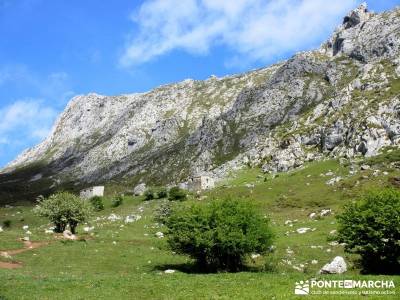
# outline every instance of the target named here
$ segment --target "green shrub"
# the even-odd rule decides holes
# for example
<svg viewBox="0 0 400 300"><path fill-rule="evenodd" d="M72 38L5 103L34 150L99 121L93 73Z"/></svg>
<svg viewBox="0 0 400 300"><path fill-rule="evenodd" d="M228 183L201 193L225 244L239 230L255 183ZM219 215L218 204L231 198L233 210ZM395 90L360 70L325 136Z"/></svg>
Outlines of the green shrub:
<svg viewBox="0 0 400 300"><path fill-rule="evenodd" d="M87 220L92 212L92 208L89 203L70 193L66 192L63 192L54 194L47 198L42 197L38 199L38 204L33 211L40 216L49 218L50 221L54 223L56 232L63 232L66 228L67 225L69 225L72 233L75 233L78 224Z"/></svg>
<svg viewBox="0 0 400 300"><path fill-rule="evenodd" d="M157 193L157 198L160 199L166 198L168 197L168 193L166 188L161 188Z"/></svg>
<svg viewBox="0 0 400 300"><path fill-rule="evenodd" d="M4 228L10 228L11 226L12 221L8 219L4 221L3 220L3 224Z"/></svg>
<svg viewBox="0 0 400 300"><path fill-rule="evenodd" d="M155 192L151 189L148 189L144 192L145 200L151 200L155 198L154 193Z"/></svg>
<svg viewBox="0 0 400 300"><path fill-rule="evenodd" d="M172 187L169 192L169 194L168 199L171 201L182 201L186 200L187 196L186 191L178 187Z"/></svg>
<svg viewBox="0 0 400 300"><path fill-rule="evenodd" d="M345 251L353 253L359 254L361 258L360 262L364 272L369 273L400 273L400 191L388 189L369 193L363 199L345 206L344 212L337 217L338 221L338 242L345 243Z"/></svg>
<svg viewBox="0 0 400 300"><path fill-rule="evenodd" d="M103 198L99 196L95 196L91 198L89 200L95 211L99 211L104 210Z"/></svg>
<svg viewBox="0 0 400 300"><path fill-rule="evenodd" d="M112 200L111 206L115 208L116 207L117 207L123 204L123 200L124 200L123 196L120 195L116 197Z"/></svg>
<svg viewBox="0 0 400 300"><path fill-rule="evenodd" d="M155 220L160 223L165 224L171 213L171 202L163 202L157 209L155 215Z"/></svg>
<svg viewBox="0 0 400 300"><path fill-rule="evenodd" d="M168 243L172 250L182 254L187 254L196 260L199 266L205 270L210 271L224 270L227 271L238 271L243 265L246 257L250 254L256 252L261 254L266 252L271 245L273 237L269 224L269 220L263 217L252 204L242 201L228 199L226 200L217 200L207 203L196 203L189 205L174 206L166 220Z"/></svg>

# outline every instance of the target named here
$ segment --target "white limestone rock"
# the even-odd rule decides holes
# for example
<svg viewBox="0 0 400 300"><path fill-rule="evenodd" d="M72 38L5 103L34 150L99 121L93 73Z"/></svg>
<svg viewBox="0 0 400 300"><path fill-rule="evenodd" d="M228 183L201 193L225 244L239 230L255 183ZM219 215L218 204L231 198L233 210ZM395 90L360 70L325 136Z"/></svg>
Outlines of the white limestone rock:
<svg viewBox="0 0 400 300"><path fill-rule="evenodd" d="M347 271L347 265L343 257L339 256L337 256L329 263L323 266L320 271L320 274L341 274Z"/></svg>
<svg viewBox="0 0 400 300"><path fill-rule="evenodd" d="M72 234L71 231L67 230L64 230L63 235L64 238L68 240L77 240L77 239L76 235Z"/></svg>

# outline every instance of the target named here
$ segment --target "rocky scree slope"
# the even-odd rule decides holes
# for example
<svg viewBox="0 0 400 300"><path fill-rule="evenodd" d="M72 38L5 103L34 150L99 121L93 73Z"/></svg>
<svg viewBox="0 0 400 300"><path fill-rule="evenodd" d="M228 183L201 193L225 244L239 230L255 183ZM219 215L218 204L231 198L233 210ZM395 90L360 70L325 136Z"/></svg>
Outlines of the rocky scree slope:
<svg viewBox="0 0 400 300"><path fill-rule="evenodd" d="M162 86L148 93L111 96L92 94L74 97L57 121L51 134L44 142L22 154L0 173L0 200L15 201L22 197L34 198L37 194L51 192L61 188L76 189L98 183L117 182L132 187L141 182L149 184L177 184L196 174L209 174L220 179L231 170L246 166L262 166L265 172L278 172L301 166L304 162L329 157L374 156L384 147L398 147L400 138L400 9L378 14L370 13L364 4L348 14L329 40L316 50L297 54L287 61L262 69L239 75L222 78L212 77L204 81L186 80L180 83Z"/></svg>

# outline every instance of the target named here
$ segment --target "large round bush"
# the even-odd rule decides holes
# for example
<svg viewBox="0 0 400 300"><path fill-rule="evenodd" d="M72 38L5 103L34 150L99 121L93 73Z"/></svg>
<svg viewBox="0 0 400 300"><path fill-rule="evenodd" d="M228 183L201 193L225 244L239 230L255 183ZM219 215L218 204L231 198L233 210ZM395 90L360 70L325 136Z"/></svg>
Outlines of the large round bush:
<svg viewBox="0 0 400 300"><path fill-rule="evenodd" d="M63 192L54 194L47 198L40 198L34 211L39 215L47 218L54 223L56 232L62 232L65 230L67 225L69 225L72 233L75 233L78 224L86 221L89 217L92 211L92 208L88 201L83 200L73 194L66 192Z"/></svg>
<svg viewBox="0 0 400 300"><path fill-rule="evenodd" d="M359 254L361 258L361 264L364 272L371 273L400 273L400 191L396 190L388 189L369 193L363 199L345 206L344 212L338 216L338 241L345 244L345 249L347 252Z"/></svg>
<svg viewBox="0 0 400 300"><path fill-rule="evenodd" d="M198 203L186 205L175 206L166 219L165 224L168 229L167 236L170 247L175 251L182 254L187 254L196 260L200 267L206 270L211 271L223 270L228 271L237 271L243 266L246 256L252 253L265 253L271 245L273 237L269 224L268 219L262 216L253 205L247 202L228 199L226 200L217 200L207 203Z"/></svg>

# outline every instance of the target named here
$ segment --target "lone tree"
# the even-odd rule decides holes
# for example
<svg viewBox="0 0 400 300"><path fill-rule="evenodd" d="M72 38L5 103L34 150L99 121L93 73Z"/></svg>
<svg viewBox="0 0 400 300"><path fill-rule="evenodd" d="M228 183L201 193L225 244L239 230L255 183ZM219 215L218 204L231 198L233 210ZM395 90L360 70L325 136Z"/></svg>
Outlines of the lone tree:
<svg viewBox="0 0 400 300"><path fill-rule="evenodd" d="M69 224L72 233L75 234L77 225L87 220L92 211L91 205L73 194L66 192L59 192L61 193L54 194L47 198L42 198L38 199L38 204L35 209L35 212L40 216L49 218L50 221L54 223L56 232L63 232Z"/></svg>
<svg viewBox="0 0 400 300"><path fill-rule="evenodd" d="M391 189L385 189L371 192L362 199L346 206L343 213L337 217L338 221L338 241L345 244L345 251L352 253L360 254L361 259L361 265L365 273L377 273L386 274L395 273L400 274L400 191Z"/></svg>
<svg viewBox="0 0 400 300"><path fill-rule="evenodd" d="M207 271L216 271L220 270L234 272L240 270L244 263L246 257L250 254L255 252L260 254L267 252L272 243L273 237L269 224L269 220L261 215L254 206L247 202L228 199L226 200L215 200L209 203L197 203L189 205L185 205L175 206L165 220L165 224L168 229L167 234L169 246L176 252L188 255L195 259L200 267Z"/></svg>

